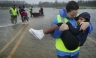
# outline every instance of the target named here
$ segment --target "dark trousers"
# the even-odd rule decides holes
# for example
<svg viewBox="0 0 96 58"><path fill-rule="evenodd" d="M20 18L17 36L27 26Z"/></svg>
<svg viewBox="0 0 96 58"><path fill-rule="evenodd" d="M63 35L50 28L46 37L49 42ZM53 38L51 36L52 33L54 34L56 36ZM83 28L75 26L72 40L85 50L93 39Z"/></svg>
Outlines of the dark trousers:
<svg viewBox="0 0 96 58"><path fill-rule="evenodd" d="M32 17L32 12L30 12L30 16Z"/></svg>
<svg viewBox="0 0 96 58"><path fill-rule="evenodd" d="M28 21L29 17L28 16L24 16L24 21L28 20L26 21Z"/></svg>

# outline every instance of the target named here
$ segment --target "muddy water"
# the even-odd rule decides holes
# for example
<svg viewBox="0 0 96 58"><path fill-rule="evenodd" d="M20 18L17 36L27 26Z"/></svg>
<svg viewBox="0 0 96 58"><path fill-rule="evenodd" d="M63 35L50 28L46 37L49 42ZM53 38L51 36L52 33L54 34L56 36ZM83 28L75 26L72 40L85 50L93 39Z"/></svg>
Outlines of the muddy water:
<svg viewBox="0 0 96 58"><path fill-rule="evenodd" d="M55 52L57 52L55 51L55 40L50 35L46 35L41 41L37 40L34 36L30 34L28 31L26 33L25 35L22 34L26 31L26 28L28 28L28 27L26 27L26 25L29 26L29 29L31 27L35 29L44 29L48 27L51 25L51 21L53 20L54 17L55 17L55 15L57 15L58 14L58 9L53 9L53 8L44 8L44 14L46 15L44 17L37 17L37 18L34 18L34 17L29 19L30 22L29 24L22 24L21 20L20 20L20 16L18 16L18 23L17 24L12 24L10 20L9 10L0 10L0 52L2 50L2 48L4 48L5 45L8 44L8 42L10 42L10 44L8 46L6 46L7 48L0 54L0 58L7 58L10 55L10 53L13 49L15 46L18 46L16 49L16 50L14 50L15 52L12 54L13 55L12 58L56 58L56 53ZM91 21L94 27L94 30L93 33L90 35L89 35L91 38L96 40L96 36L95 35L96 34L96 31L95 31L96 30L96 27L95 26L96 26L96 23L95 23L96 22L96 19L95 19L96 18L96 9L82 9L82 10L80 8L79 13L80 13L87 11L91 14ZM35 8L33 9L33 12L39 12L39 8ZM18 34L18 36L15 35L22 29L22 31ZM19 45L16 45L19 42L19 39L23 39L21 40ZM12 40L13 38L15 38L11 43L10 41ZM16 39L15 36L16 36ZM30 15L29 16L30 17ZM23 36L21 37L21 36ZM24 27L24 28L23 28ZM23 29L22 28L23 28ZM23 37L23 38L22 38Z"/></svg>

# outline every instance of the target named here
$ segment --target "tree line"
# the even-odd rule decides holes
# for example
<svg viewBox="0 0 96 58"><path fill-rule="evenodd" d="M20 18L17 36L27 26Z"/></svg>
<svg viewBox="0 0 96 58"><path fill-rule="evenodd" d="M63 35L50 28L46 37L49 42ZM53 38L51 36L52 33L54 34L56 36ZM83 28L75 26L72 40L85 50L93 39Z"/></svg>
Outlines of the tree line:
<svg viewBox="0 0 96 58"><path fill-rule="evenodd" d="M35 6L40 7L38 6L49 7L65 7L67 3L65 2L41 2L41 1L37 4L29 4L24 1L0 1L0 6L3 7L9 7L13 5L15 5L19 7L21 5L25 5L27 7L31 6ZM94 1L78 1L79 6L82 6L87 7L85 6L90 7L96 7L96 0Z"/></svg>
<svg viewBox="0 0 96 58"><path fill-rule="evenodd" d="M48 2L39 2L38 6L51 7L65 7L67 3L65 2L54 2L56 3ZM83 6L86 7L84 6L91 7L96 7L96 0L94 1L78 1L79 6Z"/></svg>
<svg viewBox="0 0 96 58"><path fill-rule="evenodd" d="M27 3L24 1L0 1L0 6L3 7L11 7L12 5L16 5L18 7L22 5L26 5L26 7L30 6L32 5Z"/></svg>

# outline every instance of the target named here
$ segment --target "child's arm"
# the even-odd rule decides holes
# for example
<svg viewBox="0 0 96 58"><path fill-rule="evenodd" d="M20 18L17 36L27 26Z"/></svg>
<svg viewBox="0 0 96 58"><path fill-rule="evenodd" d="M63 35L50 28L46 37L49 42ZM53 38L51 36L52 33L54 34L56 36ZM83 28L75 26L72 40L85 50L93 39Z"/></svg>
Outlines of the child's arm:
<svg viewBox="0 0 96 58"><path fill-rule="evenodd" d="M75 36L79 39L80 43L80 46L82 46L86 40L88 35L88 27L86 30L82 31L80 31L80 29L81 25L78 25L77 28L74 28L69 22L65 23L69 26L69 30L75 35L77 35Z"/></svg>
<svg viewBox="0 0 96 58"><path fill-rule="evenodd" d="M69 22L65 23L69 26L69 30L75 35L79 34L81 32L83 31L80 31L80 26L82 25L78 25L77 28L73 27L71 23Z"/></svg>

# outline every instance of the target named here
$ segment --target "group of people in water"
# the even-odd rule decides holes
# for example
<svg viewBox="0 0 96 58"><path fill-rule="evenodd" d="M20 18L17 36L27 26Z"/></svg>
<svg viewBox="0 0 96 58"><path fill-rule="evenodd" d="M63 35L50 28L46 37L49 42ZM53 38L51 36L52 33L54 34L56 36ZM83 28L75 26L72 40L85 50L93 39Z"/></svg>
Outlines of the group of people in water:
<svg viewBox="0 0 96 58"><path fill-rule="evenodd" d="M32 17L33 13L33 6L30 7L29 10L23 5L24 6L19 6L19 11L17 10L15 5L14 5L11 7L10 8L11 21L14 25L15 24L17 23L17 16L19 16L19 14L20 14L22 22L26 23L27 22L29 21L28 12L30 12L30 16ZM43 6L42 8L41 6L39 12L40 16L44 16L43 10Z"/></svg>

